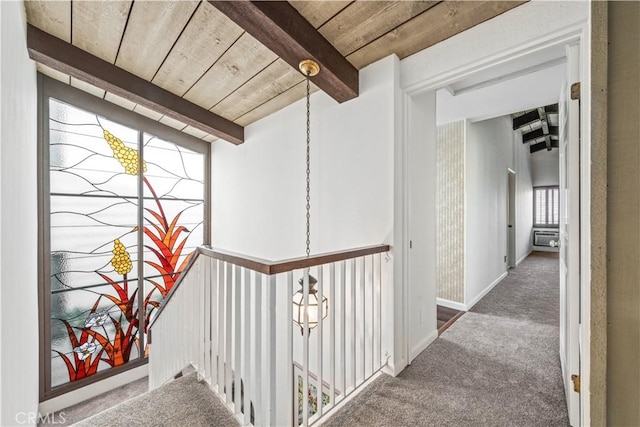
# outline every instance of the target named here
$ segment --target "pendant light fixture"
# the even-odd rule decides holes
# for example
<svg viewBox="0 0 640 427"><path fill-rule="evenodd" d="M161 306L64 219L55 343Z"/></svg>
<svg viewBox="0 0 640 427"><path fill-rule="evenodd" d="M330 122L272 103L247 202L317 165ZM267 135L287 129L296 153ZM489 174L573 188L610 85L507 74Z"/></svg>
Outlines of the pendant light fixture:
<svg viewBox="0 0 640 427"><path fill-rule="evenodd" d="M304 277L298 281L300 288L293 296L293 320L300 328L304 336L305 311L307 314L307 323L309 331L317 326L319 319L327 317L328 311L328 302L327 298L319 294L315 287L318 282L317 279L308 274L308 300L306 305L304 299ZM299 66L300 70L306 77L306 255L310 257L310 78L318 74L320 70L318 63L310 59L300 61Z"/></svg>

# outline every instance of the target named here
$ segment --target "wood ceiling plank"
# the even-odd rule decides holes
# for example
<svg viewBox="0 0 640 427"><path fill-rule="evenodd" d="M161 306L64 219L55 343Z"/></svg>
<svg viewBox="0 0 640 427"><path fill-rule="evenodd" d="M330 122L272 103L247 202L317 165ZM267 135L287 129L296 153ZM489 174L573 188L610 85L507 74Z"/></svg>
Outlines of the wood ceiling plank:
<svg viewBox="0 0 640 427"><path fill-rule="evenodd" d="M129 19L116 61L116 65L147 80L151 80L176 41L198 5L198 1L149 1L135 2L132 7Z"/></svg>
<svg viewBox="0 0 640 427"><path fill-rule="evenodd" d="M69 75L74 78L93 85L168 116L233 143L238 144L244 141L244 129L223 117L202 108L139 77L48 34L31 25L27 25L27 46L30 58L36 61Z"/></svg>
<svg viewBox="0 0 640 427"><path fill-rule="evenodd" d="M401 59L410 55L442 41L456 34L481 23L522 4L527 1L443 1L409 21L368 44L347 57L354 66L359 69L393 53L397 54Z"/></svg>
<svg viewBox="0 0 640 427"><path fill-rule="evenodd" d="M228 97L216 105L210 110L218 114L223 114L230 119L233 120L282 93L304 80L304 76L299 71L295 70L282 60L278 59L254 77Z"/></svg>
<svg viewBox="0 0 640 427"><path fill-rule="evenodd" d="M32 1L24 1L27 17L27 21L32 25L67 42L71 42L71 1Z"/></svg>
<svg viewBox="0 0 640 427"><path fill-rule="evenodd" d="M180 96L184 95L193 85L220 57L242 35L243 30L232 21L207 2L203 2L198 9L153 79L153 83ZM208 105L209 109L213 102Z"/></svg>
<svg viewBox="0 0 640 427"><path fill-rule="evenodd" d="M440 1L359 1L353 3L320 28L320 33L329 41L345 56L350 54L407 21L436 5Z"/></svg>
<svg viewBox="0 0 640 427"><path fill-rule="evenodd" d="M285 1L234 1L208 0L217 8L290 65L296 70L302 59L315 59L323 70L319 74L312 78L313 82L338 102L343 102L357 97L359 89L359 77L357 69L352 66L292 5Z"/></svg>
<svg viewBox="0 0 640 427"><path fill-rule="evenodd" d="M207 109L211 108L278 58L276 55L265 47L248 33L244 33L183 97L188 100Z"/></svg>
<svg viewBox="0 0 640 427"><path fill-rule="evenodd" d="M246 126L279 110L305 97L306 93L306 84L304 80L288 90L273 98L252 110L235 120L236 123L242 126ZM311 82L311 93L314 93L320 89ZM304 116L299 119L304 121Z"/></svg>
<svg viewBox="0 0 640 427"><path fill-rule="evenodd" d="M354 2L352 1L330 0L315 0L313 1L290 1L289 3L316 29L325 23L339 12Z"/></svg>
<svg viewBox="0 0 640 427"><path fill-rule="evenodd" d="M104 0L100 1L72 1L72 44L77 47L97 57L113 64L117 55L131 5L131 1L115 1Z"/></svg>

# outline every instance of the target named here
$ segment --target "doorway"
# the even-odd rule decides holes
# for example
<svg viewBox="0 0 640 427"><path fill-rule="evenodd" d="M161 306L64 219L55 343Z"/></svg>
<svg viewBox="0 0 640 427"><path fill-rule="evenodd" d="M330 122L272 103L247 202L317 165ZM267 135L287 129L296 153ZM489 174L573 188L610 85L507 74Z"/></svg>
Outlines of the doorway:
<svg viewBox="0 0 640 427"><path fill-rule="evenodd" d="M508 168L507 173L507 264L508 268L512 268L516 267L517 260L516 251L516 225L517 227L516 218L516 172Z"/></svg>
<svg viewBox="0 0 640 427"><path fill-rule="evenodd" d="M405 190L403 248L407 252L406 263L404 293L406 315L405 326L413 315L410 303L414 297L411 286L416 286L413 278L419 277L419 269L428 269L431 261L425 258L415 259L410 249L411 239L414 235L414 227L423 213L411 209L418 201L425 198L425 184L413 179L414 172L412 165L420 164L424 160L413 156L424 148L426 138L434 133L431 128L424 129L424 116L417 120L418 112L426 107L420 104L420 98L425 99L438 90L444 88L451 92L456 92L456 88L450 86L463 77L473 76L492 66L485 60L478 60L477 63L466 64L454 74L435 75L418 82L412 82L405 93L405 139L401 151L404 161L405 170L403 186ZM587 25L560 30L557 34L534 46L525 43L516 50L492 58L493 64L500 64L532 54L538 54L544 49L560 49L564 52L566 45L575 44L579 53L585 52ZM577 332L579 338L578 349L582 355L580 362L581 377L589 377L589 362L588 357L590 345L589 323L583 321L589 310L577 310L581 326ZM582 137L576 142L582 152L590 152L588 125L589 121L584 112L588 110L588 82L582 82L582 111L578 113L583 118L578 125L581 130ZM583 382L581 393L576 395L580 405L574 405L570 412L578 415L579 419L570 421L572 425L589 424L589 398L588 385ZM571 289L579 289L571 298L588 295L590 287L587 277L578 275L585 264L569 262L567 267L573 271ZM590 241L589 224L587 221L580 224L579 232L570 235L571 243L566 245L579 250L583 247L577 239L582 237L582 242ZM575 195L589 194L589 182L581 179L580 186L570 188ZM574 64L580 70L588 70L588 56L582 53ZM405 336L407 362L410 362L413 356L409 350L414 343ZM518 261L509 260L509 251L502 252L506 257L503 266L510 266ZM588 164L583 162L583 169L579 171L580 177L589 176ZM503 184L502 197L508 191L509 178L505 184L503 172L500 173ZM579 210L586 208L580 202L580 197L577 202L569 201L572 207ZM498 205L502 216L506 210L503 202ZM428 231L436 235L436 227L428 225ZM567 312L561 312L561 317L567 319ZM506 238L500 238L500 245L504 244ZM428 109L434 109L434 103L430 103ZM475 88L480 87L482 83L476 83ZM477 121L487 119L478 116ZM509 109L505 114L517 109Z"/></svg>

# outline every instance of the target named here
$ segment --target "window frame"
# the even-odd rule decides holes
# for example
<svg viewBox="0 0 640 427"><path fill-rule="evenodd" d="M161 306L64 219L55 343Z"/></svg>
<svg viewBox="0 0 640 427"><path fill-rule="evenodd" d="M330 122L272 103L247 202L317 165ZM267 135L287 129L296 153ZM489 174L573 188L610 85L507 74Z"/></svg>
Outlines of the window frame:
<svg viewBox="0 0 640 427"><path fill-rule="evenodd" d="M114 367L85 378L51 388L51 358L45 356L51 354L51 303L50 274L51 269L50 248L50 197L49 172L49 99L52 98L135 129L142 133L148 133L204 155L204 205L203 244L210 245L211 195L211 144L156 121L87 93L71 86L38 73L37 77L38 97L37 137L38 193L38 272L39 351L38 359L40 383L39 388L39 398L41 402L149 363L142 351L138 358L120 366Z"/></svg>
<svg viewBox="0 0 640 427"><path fill-rule="evenodd" d="M550 185L546 186L533 186L533 228L543 228L558 229L560 226L561 215L560 202L559 189L559 185ZM549 190L554 190L558 190L558 223L554 224L540 224L536 222L537 203L537 199L536 194L537 190L545 190L548 195ZM549 210L549 205L545 212L545 216L548 220L550 211Z"/></svg>

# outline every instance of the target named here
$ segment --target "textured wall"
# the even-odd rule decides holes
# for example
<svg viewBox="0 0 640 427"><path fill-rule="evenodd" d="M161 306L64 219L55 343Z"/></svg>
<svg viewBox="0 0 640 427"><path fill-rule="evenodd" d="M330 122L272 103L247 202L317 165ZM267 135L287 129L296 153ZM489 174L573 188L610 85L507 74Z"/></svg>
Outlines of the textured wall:
<svg viewBox="0 0 640 427"><path fill-rule="evenodd" d="M591 266L591 292L590 329L591 339L590 362L590 413L592 426L606 426L606 350L607 344L606 291L607 279L606 275L607 173L607 53L608 3L595 1L591 3L591 141Z"/></svg>
<svg viewBox="0 0 640 427"><path fill-rule="evenodd" d="M609 16L608 35L608 92L607 209L607 348L607 424L613 426L640 426L640 262L640 172L640 89L640 2L610 2L608 9Z"/></svg>
<svg viewBox="0 0 640 427"><path fill-rule="evenodd" d="M464 220L465 168L464 164L465 154L465 122L463 120L437 126L437 269L436 273L437 281L437 297L464 304L464 251L465 243Z"/></svg>

